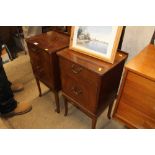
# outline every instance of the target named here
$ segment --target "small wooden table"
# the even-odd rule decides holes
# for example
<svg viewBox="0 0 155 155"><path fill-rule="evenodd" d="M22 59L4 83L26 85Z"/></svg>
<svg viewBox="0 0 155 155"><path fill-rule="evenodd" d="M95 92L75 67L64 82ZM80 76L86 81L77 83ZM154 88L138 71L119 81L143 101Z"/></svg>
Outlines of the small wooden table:
<svg viewBox="0 0 155 155"><path fill-rule="evenodd" d="M31 63L33 71L37 84L39 91L39 96L41 96L42 95L40 85L40 80L42 82L54 92L56 104L56 110L58 113L60 112L59 99L58 93L61 88L60 74L59 67L58 58L56 54L59 51L69 46L69 35L63 33L59 33L55 31L51 31L46 33L29 38L26 40L28 47L30 58Z"/></svg>
<svg viewBox="0 0 155 155"><path fill-rule="evenodd" d="M71 103L77 107L86 114L92 119L92 128L96 127L97 118L103 111L109 105L108 118L112 118L110 116L114 100L116 99L117 93L123 69L124 64L127 57L127 54L123 52L119 51L117 52L116 57L114 64L112 64L99 60L77 52L75 52L67 48L57 53L59 57L61 75L62 89L62 93L64 98L65 104L65 116L67 116L68 110L68 102L66 101L71 101Z"/></svg>

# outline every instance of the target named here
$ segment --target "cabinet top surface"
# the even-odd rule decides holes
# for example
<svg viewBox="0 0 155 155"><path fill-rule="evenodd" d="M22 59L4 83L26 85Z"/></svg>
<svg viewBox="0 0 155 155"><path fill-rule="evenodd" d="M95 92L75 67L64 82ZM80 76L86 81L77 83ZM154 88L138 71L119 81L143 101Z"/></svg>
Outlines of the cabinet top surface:
<svg viewBox="0 0 155 155"><path fill-rule="evenodd" d="M121 61L126 60L127 56L127 53L119 51L116 54L115 60L113 64L97 59L84 54L82 54L80 53L67 48L63 50L58 52L57 54L61 57L62 57L68 60L73 62L74 63L78 64L100 75L103 75L104 74L115 66L121 62Z"/></svg>
<svg viewBox="0 0 155 155"><path fill-rule="evenodd" d="M154 80L155 80L155 46L150 44L151 45L149 45L142 50L139 54L126 64L126 68L134 72L141 74L143 76L147 76L145 77L150 78Z"/></svg>
<svg viewBox="0 0 155 155"><path fill-rule="evenodd" d="M50 52L55 52L59 50L69 46L69 36L66 34L61 33L54 31L49 31L51 32L43 33L39 35L34 36L27 39L26 40L27 43L33 44L33 45L46 51L52 53Z"/></svg>

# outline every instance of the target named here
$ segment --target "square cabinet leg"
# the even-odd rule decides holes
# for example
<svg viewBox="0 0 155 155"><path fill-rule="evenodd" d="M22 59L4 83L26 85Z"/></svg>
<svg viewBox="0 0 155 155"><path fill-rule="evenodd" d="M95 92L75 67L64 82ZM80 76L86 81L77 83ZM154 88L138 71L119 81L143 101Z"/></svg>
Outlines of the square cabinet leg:
<svg viewBox="0 0 155 155"><path fill-rule="evenodd" d="M111 114L113 106L113 104L112 102L109 106L108 113L107 115L108 119L111 119Z"/></svg>
<svg viewBox="0 0 155 155"><path fill-rule="evenodd" d="M59 98L58 92L54 92L55 99L56 107L56 112L59 113L60 113L60 109Z"/></svg>
<svg viewBox="0 0 155 155"><path fill-rule="evenodd" d="M37 85L39 92L39 97L43 96L42 95L40 84L39 80L37 80L39 79L35 77Z"/></svg>
<svg viewBox="0 0 155 155"><path fill-rule="evenodd" d="M63 99L64 97L64 102L65 112L64 116L67 116L68 114L68 103L66 98L64 96Z"/></svg>
<svg viewBox="0 0 155 155"><path fill-rule="evenodd" d="M97 118L92 118L92 129L96 129Z"/></svg>

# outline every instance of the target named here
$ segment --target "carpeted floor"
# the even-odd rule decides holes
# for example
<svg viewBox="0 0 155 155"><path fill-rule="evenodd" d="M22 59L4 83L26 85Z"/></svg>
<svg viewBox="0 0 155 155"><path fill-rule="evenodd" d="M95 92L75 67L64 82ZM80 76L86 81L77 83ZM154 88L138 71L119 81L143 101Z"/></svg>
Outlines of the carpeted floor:
<svg viewBox="0 0 155 155"><path fill-rule="evenodd" d="M26 101L31 103L33 107L32 111L24 115L16 116L11 118L5 119L1 119L0 122L0 128L4 128L27 129L81 129L89 129L91 126L91 119L83 113L74 107L70 104L69 105L69 113L67 117L64 117L64 114L63 99L60 92L59 96L60 96L61 111L59 115L55 111L55 104L54 97L52 92L50 92L48 88L42 84L41 85L42 91L44 95L42 97L38 97L38 91L32 71L30 63L29 56L27 55L21 54L18 58L13 61L6 64L5 63L5 68L8 78L13 82L22 82L24 85L24 91L15 94L15 98L20 102ZM112 119L110 121L107 117L107 109L98 119L97 125L96 128L101 129L118 129L124 128L124 126L118 122Z"/></svg>

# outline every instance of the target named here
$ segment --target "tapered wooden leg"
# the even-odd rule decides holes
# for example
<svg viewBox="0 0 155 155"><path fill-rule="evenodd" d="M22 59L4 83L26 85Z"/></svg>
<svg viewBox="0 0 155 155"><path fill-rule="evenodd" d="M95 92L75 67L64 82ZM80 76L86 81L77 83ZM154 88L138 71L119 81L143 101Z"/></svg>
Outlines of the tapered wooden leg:
<svg viewBox="0 0 155 155"><path fill-rule="evenodd" d="M39 80L36 78L35 77L38 88L39 92L39 97L43 96L42 95L40 84Z"/></svg>
<svg viewBox="0 0 155 155"><path fill-rule="evenodd" d="M110 119L111 119L111 114L113 106L113 104L112 102L109 106L107 117Z"/></svg>
<svg viewBox="0 0 155 155"><path fill-rule="evenodd" d="M67 116L68 114L68 103L66 98L64 96L64 100L65 112L64 116Z"/></svg>
<svg viewBox="0 0 155 155"><path fill-rule="evenodd" d="M97 118L92 118L92 129L95 129L96 128Z"/></svg>
<svg viewBox="0 0 155 155"><path fill-rule="evenodd" d="M59 98L58 92L54 92L55 99L56 107L56 112L59 113L60 113L60 109Z"/></svg>

